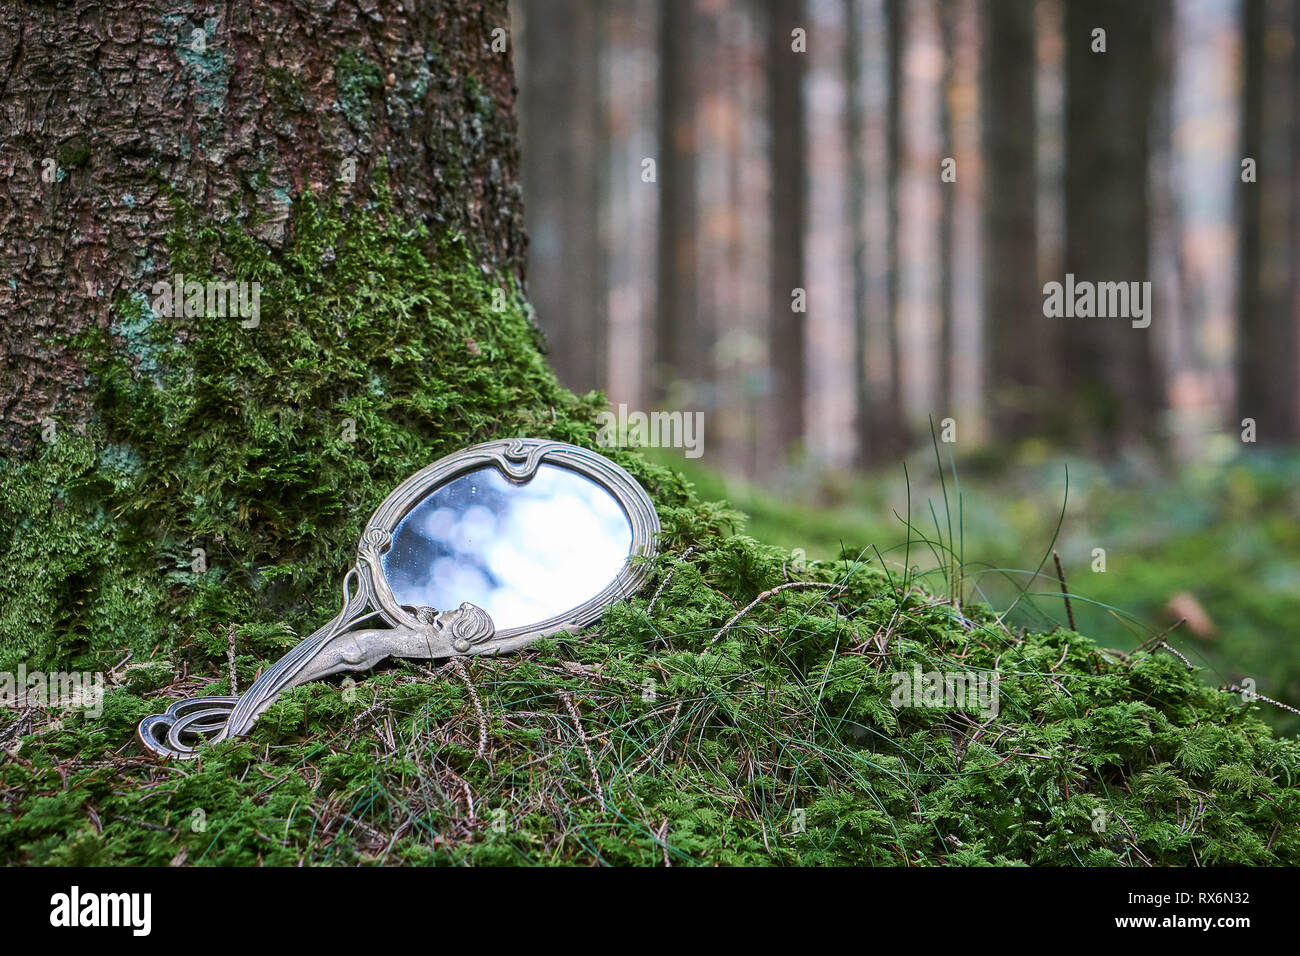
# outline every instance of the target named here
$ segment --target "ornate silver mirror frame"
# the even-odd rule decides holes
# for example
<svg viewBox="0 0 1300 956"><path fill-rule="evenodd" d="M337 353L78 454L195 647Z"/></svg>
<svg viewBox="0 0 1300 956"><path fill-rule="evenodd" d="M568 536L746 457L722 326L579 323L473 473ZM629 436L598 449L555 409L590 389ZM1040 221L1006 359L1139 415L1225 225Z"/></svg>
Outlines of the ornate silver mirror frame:
<svg viewBox="0 0 1300 956"><path fill-rule="evenodd" d="M560 442L525 438L493 441L472 446L433 463L401 483L376 510L361 535L356 562L344 578L342 611L304 640L266 671L239 697L200 697L178 700L161 713L147 717L138 725L138 737L147 749L158 755L187 758L196 756L198 744L246 735L259 716L287 689L340 672L368 670L387 657L422 659L511 652L550 633L577 631L596 620L606 606L635 593L649 573L648 563L631 559L653 555L660 526L655 508L641 486L624 470L595 452ZM487 611L467 602L452 610L400 604L386 578L383 559L403 518L436 490L468 472L492 465L514 484L527 484L543 462L575 471L608 492L626 515L632 536L629 556L616 576L598 592L575 607L541 621L498 631Z"/></svg>

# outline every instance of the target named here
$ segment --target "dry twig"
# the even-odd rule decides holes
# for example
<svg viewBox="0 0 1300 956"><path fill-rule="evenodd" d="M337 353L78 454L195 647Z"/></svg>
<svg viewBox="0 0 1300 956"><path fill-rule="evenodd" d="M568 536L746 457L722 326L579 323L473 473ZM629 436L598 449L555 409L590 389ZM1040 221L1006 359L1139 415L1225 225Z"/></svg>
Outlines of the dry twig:
<svg viewBox="0 0 1300 956"><path fill-rule="evenodd" d="M748 605L727 622L709 642L711 644L715 643L723 637L738 621L755 608L762 602L780 592L791 589L804 589L819 588L824 589L829 593L835 586L820 582L790 582L772 588L761 593Z"/></svg>
<svg viewBox="0 0 1300 956"><path fill-rule="evenodd" d="M603 812L606 808L602 785L598 773L596 763L581 723L580 715L569 694L561 692L560 696L569 714L588 762L598 803Z"/></svg>
<svg viewBox="0 0 1300 956"><path fill-rule="evenodd" d="M485 709L474 685L462 660L458 658L453 658L451 663L453 668L464 685L476 711L479 731L478 747L476 753L477 758L484 758L487 752L488 736L488 725Z"/></svg>

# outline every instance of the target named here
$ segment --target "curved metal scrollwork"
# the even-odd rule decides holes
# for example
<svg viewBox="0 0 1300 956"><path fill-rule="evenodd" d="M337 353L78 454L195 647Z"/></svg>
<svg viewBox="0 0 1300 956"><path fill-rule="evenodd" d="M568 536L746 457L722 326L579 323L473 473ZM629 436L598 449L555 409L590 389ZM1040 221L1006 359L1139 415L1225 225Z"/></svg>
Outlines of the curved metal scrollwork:
<svg viewBox="0 0 1300 956"><path fill-rule="evenodd" d="M360 537L356 563L344 578L342 609L333 619L297 645L263 673L241 697L199 697L175 701L162 713L144 718L138 728L139 739L148 750L165 757L193 758L204 741L210 743L247 734L259 716L287 689L340 672L369 670L386 658L427 659L508 652L555 631L575 631L595 620L607 604L633 594L649 572L645 564L629 560L615 579L588 600L561 615L523 627L498 631L487 611L467 602L452 610L405 606L397 602L383 572L382 557L392 544L394 530L403 517L430 492L456 476L491 463L514 481L528 481L543 460L578 471L611 493L625 511L632 529L632 555L652 555L659 522L652 504L637 482L602 455L564 443L534 439L510 439L473 446L432 464L403 482L378 508Z"/></svg>

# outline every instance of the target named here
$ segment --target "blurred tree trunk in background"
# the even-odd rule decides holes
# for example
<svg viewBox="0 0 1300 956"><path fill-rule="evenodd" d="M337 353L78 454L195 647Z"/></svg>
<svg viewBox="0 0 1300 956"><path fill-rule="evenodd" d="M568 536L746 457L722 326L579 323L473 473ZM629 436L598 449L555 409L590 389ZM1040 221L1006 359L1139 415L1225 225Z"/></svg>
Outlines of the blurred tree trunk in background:
<svg viewBox="0 0 1300 956"><path fill-rule="evenodd" d="M1065 20L1066 82L1066 227L1065 270L1079 282L1144 282L1152 279L1149 260L1148 158L1155 55L1152 5L1128 0L1067 0ZM1153 330L1135 328L1124 318L1079 317L1044 320L1060 323L1063 384L1058 412L1082 446L1109 456L1123 445L1158 441L1159 415L1165 404L1163 387L1156 361ZM1147 303L1152 323L1170 321L1170 313L1157 301ZM1105 29L1106 52L1092 52L1094 29Z"/></svg>
<svg viewBox="0 0 1300 956"><path fill-rule="evenodd" d="M343 199L368 200L381 167L385 168L395 216L466 235L483 265L522 281L525 242L518 187L512 63L507 44L509 17L503 0L392 4L382 18L350 5L226 3L204 9L171 0L134 0L128 3L7 4L0 8L0 118L5 138L0 165L0 431L6 444L21 450L37 442L43 415L75 426L93 415L83 356L61 343L91 326L107 326L116 299L145 296L167 272L175 206L168 193L222 221L244 223L252 236L279 250L285 243L293 196L309 188L319 196L339 188Z"/></svg>
<svg viewBox="0 0 1300 956"><path fill-rule="evenodd" d="M1183 452L1197 454L1209 416L1226 415L1225 398L1259 423L1260 441L1300 441L1300 236L1297 58L1289 52L1300 0L1240 0L1245 8L1187 8L1165 0L822 0L622 0L608 7L590 0L514 0L529 15L523 57L526 195L534 255L529 289L562 379L581 390L617 373L625 400L655 403L717 415L721 467L751 473L809 439L811 452L869 467L894 462L907 447L922 395L940 417L982 409L993 443L1044 437L1083 454L1110 454L1179 433ZM1042 287L1068 273L1079 283L1152 283L1149 329L1132 328L1131 317L1045 317ZM1229 329L1228 212L1219 191L1223 130L1236 119L1226 99L1243 107L1243 152L1259 161L1258 184L1240 184L1240 327ZM1224 94L1220 75L1237 22L1245 28L1246 89ZM965 186L911 187L936 152L957 158ZM807 422L812 408L854 430L852 443ZM832 302L823 327L793 308ZM922 334L907 326L923 303L933 309ZM809 31L813 49L792 51L795 28ZM655 158L655 183L641 183L637 164ZM932 236L936 251L919 262L911 250ZM809 218L824 208L837 212L823 227ZM1105 52L1092 50L1097 28L1106 30ZM980 162L966 161L974 136Z"/></svg>
<svg viewBox="0 0 1300 956"><path fill-rule="evenodd" d="M768 100L770 172L769 355L774 375L773 400L768 437L773 458L782 459L804 438L805 414L805 312L796 310L795 289L804 289L802 309L807 307L804 271L804 239L807 219L806 122L803 91L807 52L793 49L792 30L808 28L804 0L767 0L767 96Z"/></svg>
<svg viewBox="0 0 1300 956"><path fill-rule="evenodd" d="M1300 116L1296 116L1300 109L1300 0L1291 0L1291 42L1290 46L1292 70L1290 88L1292 97L1289 109L1283 114L1288 118L1291 132L1291 172L1290 179L1291 201L1291 266L1290 270L1291 288L1290 312L1292 316L1291 335L1300 337L1295 324L1300 321ZM1297 358L1293 352L1287 380L1292 384L1292 403L1300 403L1300 371L1297 367ZM1294 414L1298 423L1291 436L1293 441L1300 442L1300 411Z"/></svg>
<svg viewBox="0 0 1300 956"><path fill-rule="evenodd" d="M654 325L654 399L661 403L669 400L673 381L700 382L707 378L709 363L701 342L698 303L698 207L696 177L696 76L694 42L695 29L694 0L661 0L659 41L659 155L657 172L659 217L657 243L657 296Z"/></svg>
<svg viewBox="0 0 1300 956"><path fill-rule="evenodd" d="M937 379L938 419L954 414L954 313L953 292L956 184L940 181L939 256L939 291L940 324ZM954 0L939 0L937 10L943 64L939 87L940 150L942 159L955 158L953 125L954 85L955 36L958 12Z"/></svg>
<svg viewBox="0 0 1300 956"><path fill-rule="evenodd" d="M983 266L983 308L985 327L985 392L991 428L996 441L1011 441L1040 433L1044 424L1044 389L1051 331L1044 316L1037 269L1036 168L1037 157L1035 31L1035 0L1005 0L981 4L983 45L981 88L981 115L984 186L982 200Z"/></svg>
<svg viewBox="0 0 1300 956"><path fill-rule="evenodd" d="M520 0L525 15L523 68L528 72L520 119L530 146L523 158L522 175L530 237L530 264L528 292L540 325L551 343L550 360L562 383L580 392L605 386L607 371L607 305L601 228L607 135L603 123L600 79L603 8L586 0Z"/></svg>
<svg viewBox="0 0 1300 956"><path fill-rule="evenodd" d="M1257 182L1239 182L1239 247L1237 361L1237 421L1254 418L1258 442L1273 444L1300 440L1300 351L1297 346L1296 321L1300 311L1300 281L1296 276L1298 233L1297 163L1296 82L1300 80L1294 62L1298 59L1286 38L1300 16L1300 2L1270 3L1265 0L1243 0L1241 8L1243 47L1241 154L1256 161Z"/></svg>
<svg viewBox="0 0 1300 956"><path fill-rule="evenodd" d="M1188 400L1188 384L1194 380L1199 364L1194 334L1199 320L1182 255L1184 200L1177 190L1176 171L1174 80L1176 21L1172 0L1153 0L1153 33L1155 48L1151 134L1150 186L1153 294L1168 320L1151 325L1159 358L1167 372L1173 413L1170 417L1170 449L1178 460L1191 460L1201 455L1204 448L1204 428L1190 416L1195 414L1195 403Z"/></svg>
<svg viewBox="0 0 1300 956"><path fill-rule="evenodd" d="M897 456L906 448L908 438L903 406L903 371L900 324L902 311L899 197L903 158L902 94L906 45L906 12L902 0L885 0L886 55L888 75L886 110L885 178L886 198L886 294L888 311L885 324L889 377L883 394L872 399L874 418L866 458L877 464Z"/></svg>
<svg viewBox="0 0 1300 956"><path fill-rule="evenodd" d="M867 368L868 335L865 207L867 171L863 136L862 53L863 37L858 0L844 0L844 49L843 80L845 87L844 135L847 158L849 235L852 276L851 320L853 325L853 352L854 416L857 449L856 464L866 464L866 452L871 446L872 415Z"/></svg>

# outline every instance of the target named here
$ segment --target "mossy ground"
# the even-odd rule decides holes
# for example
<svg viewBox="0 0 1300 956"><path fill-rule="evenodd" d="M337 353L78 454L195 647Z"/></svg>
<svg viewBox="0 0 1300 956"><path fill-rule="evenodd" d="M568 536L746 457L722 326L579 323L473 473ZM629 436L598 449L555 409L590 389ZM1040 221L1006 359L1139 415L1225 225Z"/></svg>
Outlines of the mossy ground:
<svg viewBox="0 0 1300 956"><path fill-rule="evenodd" d="M651 585L579 638L545 641L517 656L419 666L397 663L361 680L307 684L275 703L247 739L211 746L196 763L157 762L133 741L134 725L172 696L228 691L231 624L239 686L334 612L363 521L396 483L431 460L479 440L533 434L593 447L600 396L575 397L556 385L516 291L479 267L464 241L405 229L382 204L346 215L326 202L299 197L289 249L275 254L241 234L182 218L170 265L186 275L262 281L261 326L245 330L236 319L157 319L141 295L118 302L114 335L78 344L94 361L101 416L80 434L71 428L0 472L0 573L11 587L0 613L0 668L93 669L110 674L102 716L0 711L0 861L26 863L539 863L1200 864L1300 862L1300 745L1274 735L1239 698L1207 688L1179 659L1157 648L1117 655L1070 631L1013 633L986 607L956 606L865 546L803 567L785 550L743 536L738 514L700 499L679 475L625 450L610 453L651 492L666 528ZM890 674L921 669L999 672L1000 712L992 721L957 707L893 708ZM771 593L718 638L723 626L764 592L793 581L808 585ZM207 570L194 571L193 549L204 548Z"/></svg>
<svg viewBox="0 0 1300 956"><path fill-rule="evenodd" d="M910 495L913 504L913 537L935 537L935 524L924 502L934 499L944 520L942 475L947 473L948 499L956 498L953 474L960 473L962 520L957 544L969 559L961 574L966 593L1005 609L1027 590L1008 619L1014 625L1047 630L1067 620L1052 560L1036 574L1035 564L1050 548L1060 551L1078 630L1106 646L1130 651L1164 629L1213 687L1254 681L1258 691L1288 706L1266 706L1261 714L1279 733L1300 733L1300 715L1286 707L1300 704L1300 645L1293 638L1300 613L1300 454L1244 445L1226 433L1209 446L1205 459L1175 468L1131 459L1102 464L1030 449L995 463L957 455L940 470L927 449L906 479L897 464L867 477L803 474L798 490L776 494L679 462L704 497L724 497L749 516L747 531L766 542L804 550L811 557L833 557L842 541L877 541L885 557L901 560L908 532L897 514ZM1177 628L1189 598L1204 612ZM947 590L941 575L931 573L935 588ZM1097 565L1096 548L1104 548L1106 565ZM928 571L942 567L926 553Z"/></svg>

